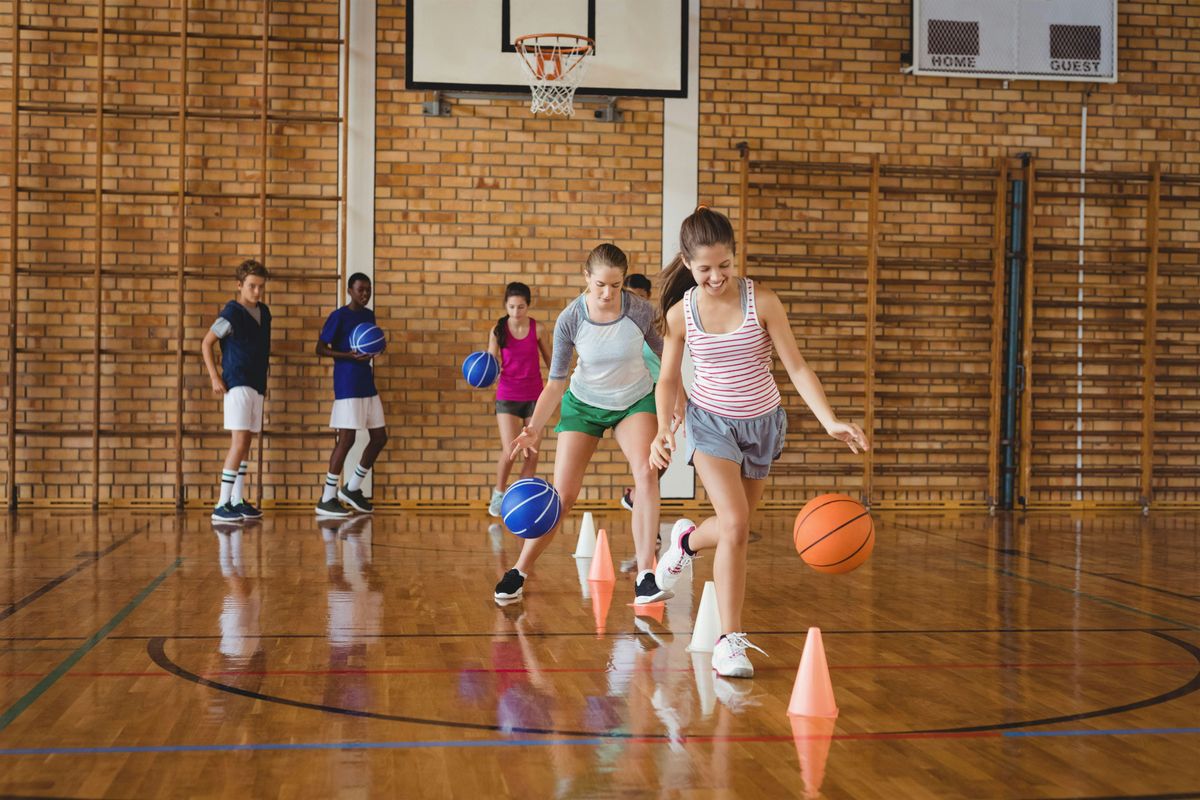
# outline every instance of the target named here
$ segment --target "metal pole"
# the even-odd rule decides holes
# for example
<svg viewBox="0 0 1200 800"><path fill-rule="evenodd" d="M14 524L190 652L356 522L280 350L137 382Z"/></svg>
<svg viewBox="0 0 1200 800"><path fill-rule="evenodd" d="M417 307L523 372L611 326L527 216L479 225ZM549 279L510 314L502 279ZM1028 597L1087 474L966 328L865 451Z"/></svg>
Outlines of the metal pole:
<svg viewBox="0 0 1200 800"><path fill-rule="evenodd" d="M1002 363L1004 299L1005 235L1004 224L1006 193L1008 180L1008 161L1000 155L997 159L997 171L993 221L993 251L991 367L988 432L988 463L986 497L990 509L997 506L998 486L1000 428L1001 422Z"/></svg>
<svg viewBox="0 0 1200 800"><path fill-rule="evenodd" d="M261 45L263 50L262 57L262 91L260 115L261 130L260 207L260 262L265 266L267 262L267 181L268 159L268 129L270 45L269 38L270 16L270 0L263 0L263 16ZM264 497L263 480L263 461L265 424L259 434L257 444L256 477L259 505L262 506ZM264 421L266 403L264 398Z"/></svg>

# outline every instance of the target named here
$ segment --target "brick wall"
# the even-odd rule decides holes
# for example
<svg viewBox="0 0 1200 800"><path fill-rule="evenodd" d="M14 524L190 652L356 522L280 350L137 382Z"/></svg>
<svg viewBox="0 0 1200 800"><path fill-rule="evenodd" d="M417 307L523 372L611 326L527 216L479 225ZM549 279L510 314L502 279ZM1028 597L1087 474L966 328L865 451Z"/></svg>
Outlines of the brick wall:
<svg viewBox="0 0 1200 800"><path fill-rule="evenodd" d="M546 325L581 288L581 260L595 243L610 239L628 250L638 270L654 275L666 254L660 253L662 103L623 99L624 123L533 119L519 101L459 101L449 118L422 117L424 94L404 91L404 8L381 4L378 15L376 309L393 342L377 373L394 435L374 482L385 501L475 501L487 495L497 445L491 393L466 389L457 369L464 355L485 345L505 281L523 278L535 288L534 315ZM911 3L723 1L703 3L701 42L701 199L739 218L737 142L748 141L755 158L865 164L876 153L890 166L991 168L996 157L1032 151L1043 169L1077 168L1080 106L1089 90L1089 169L1145 172L1153 159L1169 174L1200 176L1200 56L1195 46L1200 7L1186 2L1120 3L1120 84L1100 85L911 77L900 73ZM181 309L175 289L179 215L173 196L180 134L175 117L105 118L105 186L129 193L107 197L102 221L106 275L102 283L101 499L170 499L173 488L176 326L182 311L185 330L183 453L189 498L211 494L225 441L218 408L195 352L197 340L233 286L224 276L241 257L257 254L262 220L258 120L261 55L254 42L194 38L189 47L192 108L248 112L252 119L190 119L187 138L186 286ZM66 193L95 187L95 117L45 109L22 117L21 184L45 190L21 200L19 303L7 307L7 250L0 280L0 309L18 324L20 354L18 481L28 497L91 499L91 348L96 292L91 276L97 236L94 196ZM880 256L894 259L891 295L880 294L879 403L897 411L879 416L879 496L883 501L980 501L986 492L979 476L981 378L910 381L922 364L946 364L979 352L979 336L961 336L956 325L906 327L902 316L972 303L989 272L900 266L906 257L979 258L975 243L931 250L927 241L946 236L988 236L987 204L930 198L885 201ZM309 355L318 325L338 299L336 208L325 201L272 200L266 208L270 303L278 319L266 459L267 498L305 501L313 497L327 451L328 367ZM1176 247L1160 280L1160 343L1166 356L1156 428L1163 442L1161 490L1171 499L1194 499L1198 401L1185 379L1200 363L1200 343L1180 297L1195 295L1200 218L1194 201L1164 204L1162 235ZM95 43L91 33L25 33L22 103L94 103ZM107 41L108 104L162 110L177 107L178 39L116 36ZM268 191L329 195L336 191L336 125L275 120L269 130ZM336 47L278 45L271 50L271 110L336 114ZM789 459L837 467L803 480L782 475L767 497L788 502L820 489L855 490L854 460L826 444L789 390L795 433ZM860 196L793 198L777 207L798 233L862 236ZM1095 499L1129 502L1130 442L1099 439L1094 457ZM336 3L273 3L272 34L336 37ZM852 347L814 358L849 417L861 415L860 352ZM258 2L228 2L192 7L192 31L214 35L259 30ZM1096 203L1089 213L1089 236L1107 243L1144 237L1144 214L1134 205ZM177 31L176 3L109 4L109 25ZM586 484L585 499L608 499L626 482L621 455L606 441ZM24 4L30 24L94 25L96 3ZM1034 442L1035 463L1060 464L1074 421L1047 415ZM1052 241L1075 241L1073 206L1045 206L1040 236ZM0 48L0 141L7 141L12 42ZM1075 351L1049 324L1035 342L1042 359ZM806 309L801 339L829 334L820 317L839 312L835 304ZM8 226L8 147L0 147L0 226ZM1100 429L1125 422L1093 382ZM1040 502L1070 499L1071 491L1047 476L1035 497ZM920 455L939 442L966 453L951 460ZM128 268L164 271L149 290ZM933 303L909 307L904 291L931 291ZM1037 397L1049 412L1068 400L1053 392ZM129 341L147 329L143 352L127 353ZM11 4L0 4L0 25L8 38ZM937 473L938 463L958 464L963 474ZM1140 291L1135 267L1125 288Z"/></svg>
<svg viewBox="0 0 1200 800"><path fill-rule="evenodd" d="M261 2L231 2L189 7L187 122L178 120L183 49L179 3L108 3L104 47L103 170L97 178L96 78L99 61L96 2L22 4L22 25L56 27L22 33L21 103L20 185L19 272L15 318L18 333L17 478L24 501L172 502L175 498L177 398L183 394L183 483L187 498L209 501L228 439L221 429L220 400L212 395L199 355L199 341L219 309L234 293L233 270L242 259L262 255L273 274L266 297L276 316L272 386L296 385L303 391L270 395L266 498L285 498L314 482L323 461L312 442L320 418L314 393L325 371L310 353L322 310L337 298L338 45L278 40L269 44L265 205L260 198L263 172ZM273 2L269 33L274 37L337 39L337 2ZM11 5L4 5L6 76L3 89L11 99ZM100 430L97 474L92 465L92 429ZM181 214L177 193L181 177L189 196ZM99 373L95 368L92 340L99 325ZM6 161L4 225L10 220ZM186 176L180 175L180 145L184 147ZM104 192L99 210L95 192L98 179ZM102 275L96 284L97 251Z"/></svg>
<svg viewBox="0 0 1200 800"><path fill-rule="evenodd" d="M491 391L471 390L463 381L458 367L469 352L486 348L489 330L503 312L503 288L509 280L523 280L533 288L532 317L551 327L559 311L583 289L582 264L589 250L601 241L614 241L629 254L634 271L656 273L661 263L662 101L624 99L625 122L615 124L596 121L582 113L572 120L531 118L527 103L458 101L449 117L433 118L420 115L425 93L404 91L404 7L393 3L379 8L377 121L376 310L381 323L403 338L403 349L392 345L377 374L394 435L375 483L385 499L477 501L489 495L499 443ZM628 485L627 464L611 439L595 455L582 498L615 499L620 487ZM538 473L548 476L555 438L550 431L541 449L545 457Z"/></svg>

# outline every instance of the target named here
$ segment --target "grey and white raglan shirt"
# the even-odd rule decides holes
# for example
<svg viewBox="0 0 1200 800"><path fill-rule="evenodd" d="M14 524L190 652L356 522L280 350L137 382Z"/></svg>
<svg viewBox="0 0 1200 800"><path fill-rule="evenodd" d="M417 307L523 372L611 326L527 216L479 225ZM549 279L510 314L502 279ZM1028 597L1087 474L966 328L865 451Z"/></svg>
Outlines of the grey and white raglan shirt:
<svg viewBox="0 0 1200 800"><path fill-rule="evenodd" d="M588 315L585 293L572 301L557 318L553 340L553 352L549 374L550 381L567 379L573 351L578 354L578 361L570 381L569 390L579 401L597 408L617 411L627 409L654 389L654 381L643 359L643 343L648 344L655 354L661 356L664 341L653 324L655 311L651 303L626 291L622 291L622 313L616 320L604 323L593 322Z"/></svg>

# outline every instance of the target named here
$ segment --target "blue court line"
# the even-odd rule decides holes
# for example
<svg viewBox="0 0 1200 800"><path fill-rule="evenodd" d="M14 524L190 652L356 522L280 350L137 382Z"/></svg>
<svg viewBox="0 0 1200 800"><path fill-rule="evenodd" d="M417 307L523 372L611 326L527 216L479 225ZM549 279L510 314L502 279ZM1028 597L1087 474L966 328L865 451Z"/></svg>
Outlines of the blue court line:
<svg viewBox="0 0 1200 800"><path fill-rule="evenodd" d="M359 750L392 750L458 748L490 748L572 746L594 747L623 742L609 738L568 738L564 739L507 739L402 741L382 742L343 742L172 745L88 747L49 747L0 749L0 756L87 755L234 752ZM1181 735L1200 734L1200 727L1180 727L1176 728L1112 729L1049 731L1008 731L999 734L993 738L1031 738L1085 736ZM858 739L881 740L906 737L901 733L894 737L885 735L833 735L833 739ZM782 735L777 737L763 737L758 743L792 743L792 736ZM670 739L634 739L638 744L672 744ZM709 737L699 736L697 744L713 744ZM740 744L745 744L735 736L733 740Z"/></svg>
<svg viewBox="0 0 1200 800"><path fill-rule="evenodd" d="M96 646L153 592L182 562L182 558L178 558L144 588L101 628L85 641L70 655L2 714L0 714L0 731L4 730L48 689Z"/></svg>
<svg viewBox="0 0 1200 800"><path fill-rule="evenodd" d="M1088 736L1118 736L1141 735L1183 735L1200 733L1200 728L1194 727L1178 727L1174 728L1111 729L1089 730L1006 731L1001 734L1005 737L1012 738L1038 738Z"/></svg>

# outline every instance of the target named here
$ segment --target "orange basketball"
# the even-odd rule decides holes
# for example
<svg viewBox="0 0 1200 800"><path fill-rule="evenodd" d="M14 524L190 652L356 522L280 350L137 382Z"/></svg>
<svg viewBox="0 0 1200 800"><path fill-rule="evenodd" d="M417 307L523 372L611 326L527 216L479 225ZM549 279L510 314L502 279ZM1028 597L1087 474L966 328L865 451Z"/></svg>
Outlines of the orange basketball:
<svg viewBox="0 0 1200 800"><path fill-rule="evenodd" d="M823 494L808 502L798 514L794 528L794 543L799 554L808 565L819 572L832 573L843 573L851 571L865 562L872 552L875 538L873 521L862 504L850 497L838 494Z"/></svg>

